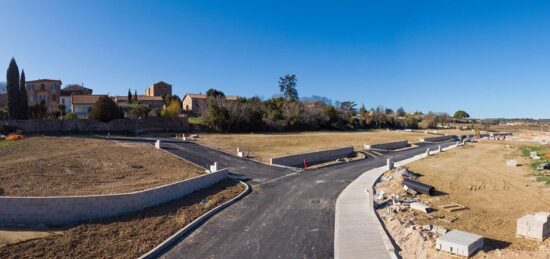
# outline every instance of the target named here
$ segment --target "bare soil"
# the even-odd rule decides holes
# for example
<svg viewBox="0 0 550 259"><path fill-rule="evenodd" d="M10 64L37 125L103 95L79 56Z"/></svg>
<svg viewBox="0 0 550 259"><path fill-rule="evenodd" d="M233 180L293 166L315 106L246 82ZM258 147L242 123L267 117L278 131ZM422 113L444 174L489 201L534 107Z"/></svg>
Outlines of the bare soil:
<svg viewBox="0 0 550 259"><path fill-rule="evenodd" d="M128 192L141 190L197 176L203 173L202 169L176 157L156 149L151 144L133 143L122 143L106 140L66 137L30 137L6 146L0 147L0 187L3 191L3 196L42 196L104 194Z"/></svg>
<svg viewBox="0 0 550 259"><path fill-rule="evenodd" d="M191 222L208 211L225 202L239 195L244 189L243 185L233 180L225 180L209 188L197 191L181 199L162 205L144 210L140 212L115 219L85 223L65 229L61 234L49 235L45 237L21 242L0 247L0 258L137 258L150 250Z"/></svg>
<svg viewBox="0 0 550 259"><path fill-rule="evenodd" d="M448 258L448 254L435 251L435 236L419 229L421 226L434 225L475 233L486 237L484 250L476 254L473 258L487 258L497 256L508 258L550 258L550 241L539 242L515 236L517 219L525 214L550 210L550 188L535 179L532 170L526 165L530 162L522 156L518 146L500 142L483 142L456 149L411 163L408 169L421 175L417 180L433 186L442 193L436 196L418 195L413 197L437 210L428 214L405 209L394 214L388 212L387 208L377 210L383 216L388 230L403 250L401 255L405 258L425 257ZM377 184L377 191L384 190L388 193L398 194L402 197L406 197L400 177ZM441 206L453 202L465 206L464 211L446 212ZM506 159L515 159L524 165L516 168L506 166ZM451 218L457 218L452 222L446 222Z"/></svg>
<svg viewBox="0 0 550 259"><path fill-rule="evenodd" d="M374 144L400 140L407 140L411 143L419 142L419 138L427 136L432 136L419 131L413 132L376 130L371 131L339 132L315 132L293 133L261 134L201 134L198 143L203 144L230 154L236 155L236 148L238 147L244 152L252 152L253 159L265 163L269 163L269 159L275 157L329 149L349 146L353 146L357 152L363 149L363 144ZM443 133L445 131L437 131Z"/></svg>

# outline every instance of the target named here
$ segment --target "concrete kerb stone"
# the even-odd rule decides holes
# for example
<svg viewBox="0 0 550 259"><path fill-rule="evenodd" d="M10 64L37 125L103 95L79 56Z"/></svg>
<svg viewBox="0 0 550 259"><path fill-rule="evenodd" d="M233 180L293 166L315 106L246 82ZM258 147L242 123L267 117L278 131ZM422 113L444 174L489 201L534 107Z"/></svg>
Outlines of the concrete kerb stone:
<svg viewBox="0 0 550 259"><path fill-rule="evenodd" d="M197 228L214 215L220 211L238 201L251 192L251 189L249 185L241 181L238 182L245 186L245 190L236 197L224 203L217 206L193 221L175 233L167 239L145 254L139 257L139 259L144 259L157 258L161 256L164 251L170 247L177 241L183 237L190 233Z"/></svg>
<svg viewBox="0 0 550 259"><path fill-rule="evenodd" d="M383 221L374 208L374 195L375 197L374 188L375 184L380 181L381 176L387 171L387 166L383 166L364 172L361 176L369 174L376 175L375 179L368 187L368 200L367 206L369 209L369 214L377 219L377 228L383 243L390 258L398 258L398 257L395 251L397 250L393 243L391 238L385 229ZM337 219L340 215L338 206L342 203L339 195L337 199L335 212L336 218L335 223L334 258L365 258L365 255L361 254L356 254L350 257L349 252L346 256L340 246L342 242L346 237L340 237L339 226L339 220ZM426 153L420 154L410 158L395 162L395 166L398 167L426 157ZM449 150L456 147L455 145L440 149L442 150L430 151L434 154ZM345 188L347 189L353 183L353 182ZM357 194L361 196L365 194ZM354 181L355 183L359 178ZM341 194L346 190L344 190Z"/></svg>

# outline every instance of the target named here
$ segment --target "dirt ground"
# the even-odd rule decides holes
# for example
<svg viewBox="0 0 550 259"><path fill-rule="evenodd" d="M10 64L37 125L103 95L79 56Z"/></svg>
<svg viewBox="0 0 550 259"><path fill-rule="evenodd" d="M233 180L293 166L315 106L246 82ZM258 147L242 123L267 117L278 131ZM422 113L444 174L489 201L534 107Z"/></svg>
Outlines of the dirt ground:
<svg viewBox="0 0 550 259"><path fill-rule="evenodd" d="M477 253L473 258L487 258L497 256L508 258L550 258L550 241L539 242L516 237L516 220L525 214L550 210L550 188L541 182L537 182L531 169L527 165L530 161L523 157L516 144L498 142L483 142L452 150L408 164L410 170L421 175L417 180L435 187L441 193L435 196L419 195L413 197L437 210L428 214L405 209L392 215L387 208L379 210L380 215L384 215L386 226L403 250L402 254L404 258L427 257L446 258L448 254L441 252L435 252L435 237L418 228L422 226L433 225L475 233L486 237L484 251ZM378 184L377 191L384 190L388 193L395 193L406 197L398 175L393 179ZM465 206L464 210L452 212L444 211L441 206L453 202ZM506 166L506 159L515 159L524 165L514 168ZM448 222L452 217L457 220Z"/></svg>
<svg viewBox="0 0 550 259"><path fill-rule="evenodd" d="M231 154L236 154L236 148L238 147L244 152L252 152L255 160L265 163L269 163L269 158L281 156L348 146L354 146L356 151L363 150L363 144L374 144L392 141L403 140L407 140L411 143L419 142L419 138L429 136L422 131L412 132L396 131L375 130L371 131L339 132L317 132L266 134L201 134L197 142ZM445 133L447 132L439 130L438 133Z"/></svg>
<svg viewBox="0 0 550 259"><path fill-rule="evenodd" d="M61 234L46 235L46 237L25 241L0 247L0 258L136 258L149 251L189 223L213 208L235 197L244 190L244 186L233 180L226 180L207 189L201 190L183 198L157 207L147 209L138 213L116 219L85 223L63 230Z"/></svg>
<svg viewBox="0 0 550 259"><path fill-rule="evenodd" d="M196 176L202 174L203 170L176 157L155 149L152 145L137 143L129 144L106 140L64 137L29 137L14 144L0 147L0 187L3 191L3 196L41 196L102 194L128 192L141 190Z"/></svg>

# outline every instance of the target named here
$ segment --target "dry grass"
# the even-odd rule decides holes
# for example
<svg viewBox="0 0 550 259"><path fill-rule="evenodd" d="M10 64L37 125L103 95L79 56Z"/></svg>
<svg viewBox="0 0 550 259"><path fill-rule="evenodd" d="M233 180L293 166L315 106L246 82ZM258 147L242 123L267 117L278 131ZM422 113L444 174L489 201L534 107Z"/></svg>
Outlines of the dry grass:
<svg viewBox="0 0 550 259"><path fill-rule="evenodd" d="M196 176L202 173L201 169L178 158L155 149L151 144L125 144L107 140L103 140L63 137L31 137L0 148L0 188L4 190L3 196L42 196L65 195L102 194L127 192L141 190L177 181Z"/></svg>
<svg viewBox="0 0 550 259"><path fill-rule="evenodd" d="M348 146L353 146L357 150L363 150L363 144L374 144L392 141L403 140L409 140L410 143L418 142L420 137L429 136L422 131L411 132L398 131L372 130L374 131L336 132L315 132L276 134L204 134L200 136L199 143L218 149L231 154L236 154L236 148L238 147L243 151L253 151L254 159L261 162L268 163L270 158L287 155ZM446 133L446 131L437 131L441 133Z"/></svg>

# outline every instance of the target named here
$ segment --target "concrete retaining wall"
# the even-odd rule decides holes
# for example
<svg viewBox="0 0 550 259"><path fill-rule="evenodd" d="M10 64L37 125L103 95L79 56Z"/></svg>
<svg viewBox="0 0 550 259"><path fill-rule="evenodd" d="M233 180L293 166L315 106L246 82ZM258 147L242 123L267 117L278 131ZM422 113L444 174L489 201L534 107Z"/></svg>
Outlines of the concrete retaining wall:
<svg viewBox="0 0 550 259"><path fill-rule="evenodd" d="M368 145L366 143L364 146L365 150L377 149L382 150L391 150L403 148L408 147L409 145L407 140L401 140L399 141L384 143Z"/></svg>
<svg viewBox="0 0 550 259"><path fill-rule="evenodd" d="M180 198L197 190L211 186L228 177L228 170L224 169L214 173L199 176L189 179L137 192L107 195L71 196L35 197L0 197L0 226L38 226L42 225L51 226L58 226L80 222L86 220L107 218L141 210L145 208L168 202L172 200Z"/></svg>
<svg viewBox="0 0 550 259"><path fill-rule="evenodd" d="M304 159L308 164L312 163L311 164L333 160L345 157L349 155L354 152L353 146L341 148L328 150L292 155L274 158L270 159L270 164L274 164L286 166L300 166L300 167L304 165Z"/></svg>
<svg viewBox="0 0 550 259"><path fill-rule="evenodd" d="M454 135L443 135L445 136L432 137L420 138L420 141L423 142L435 142L451 140L452 139Z"/></svg>
<svg viewBox="0 0 550 259"><path fill-rule="evenodd" d="M176 117L172 118L160 117L150 117L141 119L117 119L107 123L91 120L8 120L0 121L0 123L17 129L21 129L24 133L33 134L54 133L82 133L105 132L132 132L137 133L148 132L171 131L187 132L189 130L188 117Z"/></svg>

